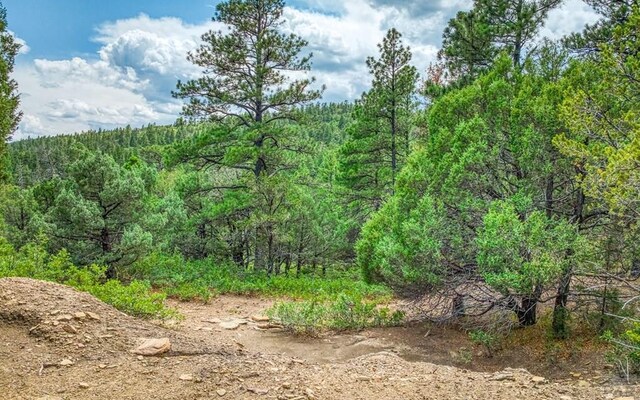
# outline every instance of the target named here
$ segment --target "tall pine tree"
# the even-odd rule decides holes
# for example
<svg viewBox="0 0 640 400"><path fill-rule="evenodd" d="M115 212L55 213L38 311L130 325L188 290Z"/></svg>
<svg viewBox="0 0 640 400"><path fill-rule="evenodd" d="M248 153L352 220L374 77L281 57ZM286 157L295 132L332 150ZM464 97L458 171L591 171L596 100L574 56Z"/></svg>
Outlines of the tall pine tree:
<svg viewBox="0 0 640 400"><path fill-rule="evenodd" d="M356 214L365 216L379 208L386 197L392 194L397 174L410 150L410 125L409 120L415 108L415 94L418 75L415 67L410 64L412 56L409 48L402 44L402 35L395 29L390 29L379 47L380 55L378 59L371 57L367 58L367 65L373 78L371 90L363 95L356 108L355 115L356 121L350 128L351 137L342 148L341 176L344 184L352 191L351 200L356 209Z"/></svg>

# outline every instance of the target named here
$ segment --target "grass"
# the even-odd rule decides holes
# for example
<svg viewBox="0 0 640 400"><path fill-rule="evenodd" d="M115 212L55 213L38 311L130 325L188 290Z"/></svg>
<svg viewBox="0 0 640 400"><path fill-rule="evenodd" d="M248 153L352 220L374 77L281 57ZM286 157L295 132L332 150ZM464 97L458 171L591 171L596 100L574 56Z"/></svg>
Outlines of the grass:
<svg viewBox="0 0 640 400"><path fill-rule="evenodd" d="M149 280L153 286L164 290L169 296L184 300L208 300L211 292L215 294L258 295L296 300L310 300L322 302L336 300L339 296L344 295L383 302L392 298L392 292L384 286L368 284L361 279L358 271L332 271L326 276L318 276L307 272L298 277L285 275L269 276L263 272L240 270L236 266L218 265L211 260L187 261L178 256L168 256L160 254L153 254L134 265L128 272L132 278L143 278Z"/></svg>
<svg viewBox="0 0 640 400"><path fill-rule="evenodd" d="M316 336L325 331L335 331L358 330L374 327L397 326L403 322L404 314L399 311L392 311L388 308L382 307L375 301L367 300L360 297L352 297L343 294L332 300L323 302L315 300L310 300L298 302L284 302L278 303L267 312L269 316L289 331L298 334Z"/></svg>

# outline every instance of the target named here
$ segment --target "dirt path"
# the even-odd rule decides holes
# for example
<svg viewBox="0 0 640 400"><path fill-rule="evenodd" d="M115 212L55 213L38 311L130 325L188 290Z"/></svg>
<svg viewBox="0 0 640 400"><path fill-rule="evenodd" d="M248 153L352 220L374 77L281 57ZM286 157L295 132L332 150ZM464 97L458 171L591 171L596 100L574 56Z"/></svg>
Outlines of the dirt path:
<svg viewBox="0 0 640 400"><path fill-rule="evenodd" d="M497 399L607 399L640 396L639 387L608 384L600 385L588 380L561 382L544 380L523 370L505 370L497 372L480 372L423 362L409 362L393 332L390 339L381 337L379 332L329 337L316 341L294 339L280 333L257 331L257 324L247 322L232 330L223 329L217 320L236 319L260 315L268 304L261 300L226 297L217 299L209 305L185 304L178 305L187 318L178 327L167 329L128 317L86 295L58 285L22 279L0 279L0 399L283 399L294 400L317 399ZM162 357L140 357L128 352L144 337L169 337L173 345L172 351Z"/></svg>

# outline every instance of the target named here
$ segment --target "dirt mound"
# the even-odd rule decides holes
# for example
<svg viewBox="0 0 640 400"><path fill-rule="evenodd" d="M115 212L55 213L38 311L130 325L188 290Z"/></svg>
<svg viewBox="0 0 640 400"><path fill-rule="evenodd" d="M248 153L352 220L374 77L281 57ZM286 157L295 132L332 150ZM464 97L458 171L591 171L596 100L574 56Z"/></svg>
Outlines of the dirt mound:
<svg viewBox="0 0 640 400"><path fill-rule="evenodd" d="M171 338L173 354L212 353L214 349L174 331L141 321L127 315L85 293L63 285L23 278L0 279L0 326L14 329L17 333L27 334L41 345L48 348L52 356L61 356L74 362L78 359L97 360L114 353L127 352L138 345L145 338Z"/></svg>

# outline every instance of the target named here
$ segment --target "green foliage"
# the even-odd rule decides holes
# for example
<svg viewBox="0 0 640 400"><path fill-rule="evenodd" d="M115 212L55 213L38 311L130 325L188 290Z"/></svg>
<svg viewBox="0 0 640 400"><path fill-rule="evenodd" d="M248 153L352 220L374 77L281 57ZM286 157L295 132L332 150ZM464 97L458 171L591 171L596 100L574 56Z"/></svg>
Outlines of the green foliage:
<svg viewBox="0 0 640 400"><path fill-rule="evenodd" d="M358 296L353 297L346 295L340 295L334 301L326 302L314 300L299 302L293 302L277 303L267 314L275 321L282 324L284 328L298 334L315 336L327 330L337 331L354 330L359 330L371 327L396 326L403 322L404 314L399 311L392 311L385 307L380 307L377 303L366 300Z"/></svg>
<svg viewBox="0 0 640 400"><path fill-rule="evenodd" d="M124 312L137 316L167 318L176 316L175 312L164 307L165 294L159 293L154 293L149 284L139 281L134 281L127 285L115 280L107 280L105 274L107 268L95 265L84 267L79 267L73 264L71 257L66 250L62 250L56 254L49 254L43 243L28 243L17 251L4 238L0 237L0 277L24 277L61 283L89 293Z"/></svg>
<svg viewBox="0 0 640 400"><path fill-rule="evenodd" d="M496 347L499 343L500 338L496 334L482 330L474 330L469 332L469 336L472 341L477 344L483 346L489 357L492 357L495 351Z"/></svg>
<svg viewBox="0 0 640 400"><path fill-rule="evenodd" d="M476 238L476 245L478 249L477 260L479 270L488 284L502 293L532 294L540 286L556 281L571 263L571 259L567 256L567 252L578 247L575 245L577 232L574 227L564 221L549 220L544 213L536 211L524 217L518 213L512 204L496 202L486 215Z"/></svg>
<svg viewBox="0 0 640 400"><path fill-rule="evenodd" d="M143 201L155 179L154 171L139 162L121 166L110 156L100 153L92 153L80 146L76 150L83 155L68 167L69 180L63 181L51 207L47 211L45 218L50 225L51 236L56 239L54 249L68 248L77 262L82 264L97 263L108 265L110 278L115 277L115 267L128 265L138 257L146 252L152 243L152 236L139 225L139 216L143 211Z"/></svg>
<svg viewBox="0 0 640 400"><path fill-rule="evenodd" d="M471 11L460 11L449 23L443 34L443 45L439 55L449 75L446 79L457 83L458 86L469 84L492 67L496 57L501 51L508 54L514 67L520 69L529 56L527 52L533 45L549 13L561 4L562 0L475 0Z"/></svg>
<svg viewBox="0 0 640 400"><path fill-rule="evenodd" d="M0 183L3 183L8 178L8 171L6 149L6 142L8 141L20 122L22 114L18 109L20 101L16 79L10 78L13 71L15 57L17 56L21 46L15 39L13 34L8 29L7 16L7 12L0 1Z"/></svg>
<svg viewBox="0 0 640 400"><path fill-rule="evenodd" d="M416 107L415 95L418 76L417 69L410 64L412 55L408 47L403 46L402 35L396 30L391 28L379 46L380 59L369 57L366 63L373 78L372 87L356 105L354 113L354 123L348 128L349 138L341 148L340 173L340 183L348 189L347 196L351 209L360 223L373 212L379 209L386 198L393 193L396 177L409 153L412 139L411 119Z"/></svg>
<svg viewBox="0 0 640 400"><path fill-rule="evenodd" d="M177 316L176 312L170 309L165 308L164 303L166 296L164 293L154 293L148 283L139 281L134 281L127 285L115 280L109 280L103 284L86 287L80 287L81 290L85 290L101 300L131 315L146 317L173 318Z"/></svg>
<svg viewBox="0 0 640 400"><path fill-rule="evenodd" d="M383 286L366 284L355 273L332 271L330 276L314 276L306 273L296 276L279 275L270 277L263 271L246 271L229 264L216 264L214 260L185 261L179 255L169 256L158 254L153 254L135 263L129 270L131 276L147 279L155 286L162 288L171 296L199 299L205 301L210 290L220 294L266 295L276 297L287 297L295 299L315 299L319 301L334 299L340 295L357 296L380 300L390 298L390 291Z"/></svg>

